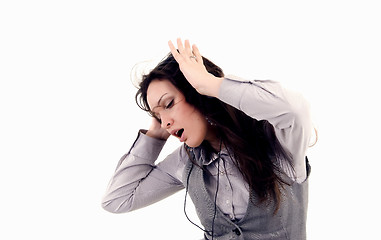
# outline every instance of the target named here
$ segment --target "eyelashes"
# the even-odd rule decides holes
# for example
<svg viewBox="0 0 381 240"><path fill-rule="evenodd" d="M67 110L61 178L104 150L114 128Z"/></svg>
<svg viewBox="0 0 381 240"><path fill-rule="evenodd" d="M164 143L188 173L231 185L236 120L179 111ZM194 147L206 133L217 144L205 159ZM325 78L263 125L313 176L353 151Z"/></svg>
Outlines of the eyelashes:
<svg viewBox="0 0 381 240"><path fill-rule="evenodd" d="M165 108L167 109L171 108L174 104L174 99L172 99L167 105Z"/></svg>
<svg viewBox="0 0 381 240"><path fill-rule="evenodd" d="M169 109L173 107L175 103L173 98L164 108L167 109ZM162 122L160 118L157 114L152 112L153 113L151 113L156 120L161 124Z"/></svg>

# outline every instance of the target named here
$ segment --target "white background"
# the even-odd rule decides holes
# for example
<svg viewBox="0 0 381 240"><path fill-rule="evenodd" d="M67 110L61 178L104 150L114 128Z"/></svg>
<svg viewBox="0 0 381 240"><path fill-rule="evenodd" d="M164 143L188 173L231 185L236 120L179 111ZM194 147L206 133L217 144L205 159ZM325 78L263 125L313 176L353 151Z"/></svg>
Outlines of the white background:
<svg viewBox="0 0 381 240"><path fill-rule="evenodd" d="M379 109L380 69L381 65L380 8L376 1L200 1L50 1L4 1L0 3L0 166L0 239L200 239L203 233L187 221L183 213L184 190L157 204L132 213L116 215L104 211L100 205L103 193L120 157L128 151L139 129L148 127L149 121L147 114L139 110L134 101L135 89L131 83L130 74L134 65L142 61L163 58L168 52L167 41L181 37L197 44L202 53L224 69L225 73L252 79L271 79L302 92L311 103L315 124L319 132L319 143L308 151L312 167L308 221L308 239L375 239L378 233L380 212L379 171L380 113ZM179 145L176 141L171 140L164 153ZM197 221L189 201L188 211L192 220Z"/></svg>

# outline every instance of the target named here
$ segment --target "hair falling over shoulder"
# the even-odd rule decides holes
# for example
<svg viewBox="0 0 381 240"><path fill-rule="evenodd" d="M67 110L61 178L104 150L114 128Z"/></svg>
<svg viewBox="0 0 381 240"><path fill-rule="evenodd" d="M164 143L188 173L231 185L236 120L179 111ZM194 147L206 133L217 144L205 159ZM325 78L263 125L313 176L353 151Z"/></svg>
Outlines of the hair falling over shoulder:
<svg viewBox="0 0 381 240"><path fill-rule="evenodd" d="M186 79L180 70L178 64L172 55L170 54L160 62L150 73L143 75L137 92L135 98L137 105L142 109L150 113L150 109L147 100L147 90L150 83L155 79L162 80L168 80L180 91L184 94L186 101L196 107L213 125L216 129L222 142L229 151L237 167L250 187L254 192L260 203L271 201L275 201L276 205L275 213L279 207L281 196L281 189L283 184L287 184L280 177L281 170L279 165L280 161L287 163L293 170L290 154L285 151L276 137L273 126L266 120L259 121L248 116L241 111L223 102L217 98L202 95L197 92ZM207 71L217 77L224 77L222 69L203 56L203 61Z"/></svg>

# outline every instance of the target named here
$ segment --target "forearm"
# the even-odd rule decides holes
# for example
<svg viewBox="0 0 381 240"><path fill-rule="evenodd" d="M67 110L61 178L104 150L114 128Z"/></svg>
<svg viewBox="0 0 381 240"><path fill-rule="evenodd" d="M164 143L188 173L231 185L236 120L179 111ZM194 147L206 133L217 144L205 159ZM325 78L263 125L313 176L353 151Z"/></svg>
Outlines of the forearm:
<svg viewBox="0 0 381 240"><path fill-rule="evenodd" d="M183 169L185 165L184 161L188 158L183 145L169 155L162 161L155 166L155 162L165 142L165 141L150 137L144 134L145 131L141 131L138 138L129 152L121 160L110 182L102 202L102 207L109 212L118 213L129 212L147 206L167 197L184 188L181 181Z"/></svg>
<svg viewBox="0 0 381 240"><path fill-rule="evenodd" d="M139 133L139 137L135 142L129 153L123 156L119 163L117 168L110 181L103 199L102 202L102 207L106 210L112 212L126 212L130 211L134 200L134 195L136 190L142 181L147 177L154 167L154 163L158 156L165 142L155 139L146 137L143 133Z"/></svg>
<svg viewBox="0 0 381 240"><path fill-rule="evenodd" d="M313 129L310 113L309 104L300 94L283 88L279 83L272 81L245 81L234 77L230 77L224 80L220 87L219 99L236 108L242 111L249 116L257 120L266 120L274 126L275 133L282 146L292 155L294 167L296 174L295 179L299 182L303 181L306 177L305 164L305 155L309 144Z"/></svg>
<svg viewBox="0 0 381 240"><path fill-rule="evenodd" d="M251 117L260 120L268 120L276 129L286 129L302 123L303 119L309 114L309 104L300 94L283 88L279 83L272 81L248 81L240 79L236 77L227 77L220 86L219 93L219 99L227 103L244 112Z"/></svg>
<svg viewBox="0 0 381 240"><path fill-rule="evenodd" d="M220 87L224 79L223 77L216 77L211 74L209 74L210 76L199 84L199 85L194 86L197 91L202 94L205 95L213 97L218 97L219 95Z"/></svg>

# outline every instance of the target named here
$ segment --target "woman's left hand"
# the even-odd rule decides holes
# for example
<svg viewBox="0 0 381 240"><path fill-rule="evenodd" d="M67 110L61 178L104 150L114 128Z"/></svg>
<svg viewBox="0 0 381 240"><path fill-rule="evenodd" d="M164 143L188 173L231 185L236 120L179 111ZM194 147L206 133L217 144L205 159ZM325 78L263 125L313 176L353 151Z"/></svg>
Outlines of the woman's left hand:
<svg viewBox="0 0 381 240"><path fill-rule="evenodd" d="M220 85L222 82L223 78L216 77L208 72L204 66L202 57L196 45L190 46L189 40L185 40L184 45L179 37L177 40L178 50L175 47L171 41L168 42L171 52L177 62L178 62L180 69L190 84L201 94L216 97L218 96Z"/></svg>

